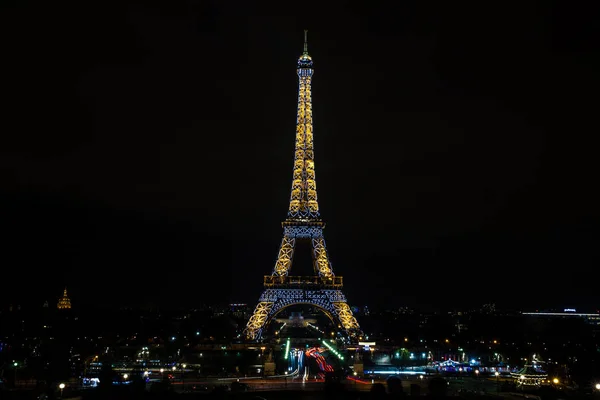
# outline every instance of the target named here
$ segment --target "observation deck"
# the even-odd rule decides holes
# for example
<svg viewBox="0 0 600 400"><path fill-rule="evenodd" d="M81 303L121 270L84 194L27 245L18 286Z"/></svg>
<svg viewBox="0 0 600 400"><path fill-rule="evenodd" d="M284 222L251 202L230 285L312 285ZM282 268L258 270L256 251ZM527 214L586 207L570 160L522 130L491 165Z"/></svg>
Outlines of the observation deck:
<svg viewBox="0 0 600 400"><path fill-rule="evenodd" d="M327 277L315 276L276 276L266 275L264 278L264 288L299 288L322 289L340 289L343 285L343 278L340 276Z"/></svg>
<svg viewBox="0 0 600 400"><path fill-rule="evenodd" d="M313 226L325 228L325 223L320 219L298 218L289 218L287 219L281 223L282 227L286 227L293 226L293 227L300 226Z"/></svg>

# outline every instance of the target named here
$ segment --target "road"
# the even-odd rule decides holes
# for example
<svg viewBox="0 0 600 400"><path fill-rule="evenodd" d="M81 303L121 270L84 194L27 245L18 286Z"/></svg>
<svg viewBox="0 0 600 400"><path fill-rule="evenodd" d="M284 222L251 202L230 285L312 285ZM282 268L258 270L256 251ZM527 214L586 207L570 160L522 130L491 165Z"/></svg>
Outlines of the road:
<svg viewBox="0 0 600 400"><path fill-rule="evenodd" d="M239 382L247 384L250 391L262 391L303 390L308 391L323 390L325 385L322 379L316 380L312 378L304 380L299 376L295 378L270 378L266 379L262 378L258 379L254 378L239 378ZM456 379L448 378L448 390L450 394L460 391L496 393L497 388L495 379L480 378L472 378ZM238 381L237 378L220 379L214 378L213 379L191 380L185 380L185 390L190 391L194 386L199 387L207 387L210 392L216 387L224 385L230 387L232 383ZM385 384L386 380L382 379L376 380L368 380L347 378L343 383L347 390L364 391L370 391L374 383L380 383ZM405 393L410 393L410 388L411 384L415 384L419 386L422 394L426 394L429 381L428 377L421 379L413 377L408 378L404 376L402 383ZM173 383L176 392L183 392L184 386L180 380Z"/></svg>

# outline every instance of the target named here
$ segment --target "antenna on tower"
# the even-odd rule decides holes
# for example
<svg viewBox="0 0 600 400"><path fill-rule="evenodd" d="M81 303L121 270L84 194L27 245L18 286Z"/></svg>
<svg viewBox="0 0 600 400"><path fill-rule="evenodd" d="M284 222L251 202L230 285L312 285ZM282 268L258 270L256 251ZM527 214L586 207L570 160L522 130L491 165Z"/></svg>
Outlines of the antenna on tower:
<svg viewBox="0 0 600 400"><path fill-rule="evenodd" d="M307 47L308 49L307 44L307 34L308 30L305 29L304 32L304 54L307 54L308 52Z"/></svg>

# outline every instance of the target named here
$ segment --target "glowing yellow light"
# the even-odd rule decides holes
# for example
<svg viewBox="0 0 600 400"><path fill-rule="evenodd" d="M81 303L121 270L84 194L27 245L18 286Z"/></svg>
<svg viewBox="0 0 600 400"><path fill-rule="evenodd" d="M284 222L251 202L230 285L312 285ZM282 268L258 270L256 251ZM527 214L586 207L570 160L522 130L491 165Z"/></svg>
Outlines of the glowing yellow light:
<svg viewBox="0 0 600 400"><path fill-rule="evenodd" d="M71 309L71 302L67 294L67 290L65 287L63 294L63 295L59 300L57 306L58 309Z"/></svg>
<svg viewBox="0 0 600 400"><path fill-rule="evenodd" d="M299 79L298 84L297 112L291 192L289 199L288 217L284 223L284 233L272 276L265 277L264 284L270 290L286 284L286 289L299 283L296 277L289 276L295 249L296 238L310 238L314 271L316 276L314 283L322 284L341 289L342 285L341 277L334 277L324 240L321 231L324 226L320 219L315 173L311 83L313 73L312 62L307 50L305 41L304 53L299 59L297 73ZM279 310L279 304L273 296L269 295L258 303L244 330L245 339L255 340L260 337L261 333L270 320ZM360 333L360 327L349 306L344 300L331 301L328 312L337 317L342 328L354 338ZM275 336L279 337L279 331L275 331Z"/></svg>

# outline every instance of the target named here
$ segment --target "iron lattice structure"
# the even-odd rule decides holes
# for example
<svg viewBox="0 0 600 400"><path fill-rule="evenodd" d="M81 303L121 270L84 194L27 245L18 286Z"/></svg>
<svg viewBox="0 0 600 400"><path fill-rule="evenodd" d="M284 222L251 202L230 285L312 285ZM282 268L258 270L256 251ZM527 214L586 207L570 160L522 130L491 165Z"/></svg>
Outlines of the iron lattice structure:
<svg viewBox="0 0 600 400"><path fill-rule="evenodd" d="M298 61L297 72L299 83L295 147L292 185L287 218L283 223L283 236L272 275L263 277L265 289L244 331L246 338L252 340L260 339L263 331L273 317L286 307L298 304L308 304L318 307L330 318L335 325L343 329L351 339L357 339L362 333L342 291L342 277L335 276L328 255L323 234L324 224L321 220L318 203L315 175L312 112L311 83L313 72L313 63L307 49L306 31L305 30L304 50ZM289 275L297 242L303 240L311 243L314 276L306 277Z"/></svg>

